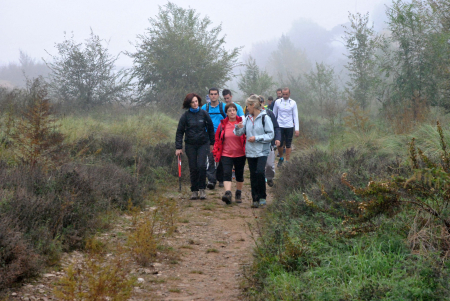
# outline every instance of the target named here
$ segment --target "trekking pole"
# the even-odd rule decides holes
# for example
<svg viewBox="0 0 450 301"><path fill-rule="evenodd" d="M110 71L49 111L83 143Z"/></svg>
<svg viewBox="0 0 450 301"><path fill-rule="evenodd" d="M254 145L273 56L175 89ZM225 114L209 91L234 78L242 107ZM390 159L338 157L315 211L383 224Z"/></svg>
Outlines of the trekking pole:
<svg viewBox="0 0 450 301"><path fill-rule="evenodd" d="M181 155L178 155L178 166L179 182L179 190L181 193Z"/></svg>

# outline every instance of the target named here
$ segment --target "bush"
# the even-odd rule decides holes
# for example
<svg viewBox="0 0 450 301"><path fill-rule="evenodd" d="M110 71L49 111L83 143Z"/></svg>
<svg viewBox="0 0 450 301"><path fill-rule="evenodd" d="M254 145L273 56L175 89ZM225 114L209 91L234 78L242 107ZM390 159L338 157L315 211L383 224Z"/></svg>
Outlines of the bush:
<svg viewBox="0 0 450 301"><path fill-rule="evenodd" d="M293 159L283 167L275 188L276 200L267 208L263 221L252 267L247 271L248 295L252 300L373 300L384 299L401 300L447 300L450 292L450 268L441 257L446 254L430 251L419 255L408 242L411 232L422 235L416 231L425 221L408 206L396 212L395 219L390 215L375 215L367 222L357 223L365 197L355 193L340 180L345 171L356 187L366 187L369 182L389 178L393 173L403 176L411 172L411 168L398 163L395 157L375 154L354 149L350 149L338 154L331 154L317 150ZM412 230L411 224L414 219L417 223ZM418 239L423 250L423 240Z"/></svg>
<svg viewBox="0 0 450 301"><path fill-rule="evenodd" d="M39 266L39 256L35 253L33 249L23 236L21 232L11 227L12 222L8 219L0 216L0 290L10 287L13 283L27 277L33 276L37 273Z"/></svg>

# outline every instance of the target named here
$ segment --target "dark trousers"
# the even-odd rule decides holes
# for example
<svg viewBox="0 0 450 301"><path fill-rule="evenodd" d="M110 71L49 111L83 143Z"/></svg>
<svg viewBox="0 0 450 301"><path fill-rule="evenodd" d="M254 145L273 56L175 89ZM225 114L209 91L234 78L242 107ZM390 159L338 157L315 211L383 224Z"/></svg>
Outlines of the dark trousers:
<svg viewBox="0 0 450 301"><path fill-rule="evenodd" d="M266 199L266 194L265 171L265 167L267 159L267 156L263 156L261 157L251 158L247 158L248 163L250 172L250 178L251 186L252 198L254 202L259 202L260 199Z"/></svg>
<svg viewBox="0 0 450 301"><path fill-rule="evenodd" d="M244 170L246 158L245 156L239 157L233 157L235 158L230 157L222 156L221 160L223 168L223 177L224 181L232 181L232 170L234 165L235 171L236 181L239 182L244 182Z"/></svg>
<svg viewBox="0 0 450 301"><path fill-rule="evenodd" d="M186 143L185 147L185 151L188 158L189 164L190 175L191 187L191 191L199 191L199 189L206 189L206 163L207 155L209 151L209 143L202 145L192 145Z"/></svg>
<svg viewBox="0 0 450 301"><path fill-rule="evenodd" d="M208 156L207 154L208 160L206 174L209 182L216 184L216 181L223 182L223 168L221 160L217 165L217 169L215 166L215 162L213 154L209 151L209 147L208 150Z"/></svg>

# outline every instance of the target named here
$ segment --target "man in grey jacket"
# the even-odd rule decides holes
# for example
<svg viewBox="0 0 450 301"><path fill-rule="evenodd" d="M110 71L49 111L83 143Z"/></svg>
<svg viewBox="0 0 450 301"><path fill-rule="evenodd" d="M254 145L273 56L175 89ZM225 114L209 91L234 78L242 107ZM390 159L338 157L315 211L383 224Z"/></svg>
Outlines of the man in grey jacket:
<svg viewBox="0 0 450 301"><path fill-rule="evenodd" d="M265 169L267 158L270 152L271 142L274 137L274 129L271 119L261 107L260 99L257 95L252 95L245 101L250 114L241 122L235 126L234 132L238 137L246 133L247 139L246 148L245 148L247 160L249 165L252 197L252 207L257 208L261 205L266 205L266 200Z"/></svg>

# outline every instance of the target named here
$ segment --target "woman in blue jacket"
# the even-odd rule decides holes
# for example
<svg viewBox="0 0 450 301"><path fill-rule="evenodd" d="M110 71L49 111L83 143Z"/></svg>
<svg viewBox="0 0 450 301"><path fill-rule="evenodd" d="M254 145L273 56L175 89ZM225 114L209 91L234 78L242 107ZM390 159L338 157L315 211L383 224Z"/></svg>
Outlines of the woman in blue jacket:
<svg viewBox="0 0 450 301"><path fill-rule="evenodd" d="M245 119L235 126L234 133L238 136L245 134L247 137L247 142L245 151L250 171L250 177L252 197L252 207L255 208L266 204L265 166L270 150L271 142L274 137L274 128L271 119L262 108L259 97L252 95L246 100L246 104L249 114Z"/></svg>

